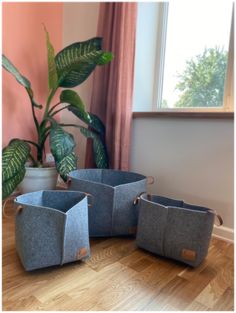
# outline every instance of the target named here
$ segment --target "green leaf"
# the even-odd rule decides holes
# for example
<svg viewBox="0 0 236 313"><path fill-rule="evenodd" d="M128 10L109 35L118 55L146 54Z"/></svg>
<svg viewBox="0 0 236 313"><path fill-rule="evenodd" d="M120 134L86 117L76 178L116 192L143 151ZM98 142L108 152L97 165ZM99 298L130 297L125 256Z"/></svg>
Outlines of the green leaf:
<svg viewBox="0 0 236 313"><path fill-rule="evenodd" d="M17 139L13 139L8 146L3 149L2 154L2 173L3 195L3 199L10 195L21 181L24 177L25 173L25 163L29 157L30 151L30 146L25 142L21 140Z"/></svg>
<svg viewBox="0 0 236 313"><path fill-rule="evenodd" d="M56 55L55 59L59 81L59 86L64 87L73 87L77 86L87 79L97 65L103 65L111 61L113 55L109 52L105 52L101 50L102 39L97 37L83 42L79 42L68 46L61 51Z"/></svg>
<svg viewBox="0 0 236 313"><path fill-rule="evenodd" d="M21 74L17 69L6 56L2 55L2 65L7 71L11 73L20 84L26 88L31 88L31 85L28 79L22 75Z"/></svg>
<svg viewBox="0 0 236 313"><path fill-rule="evenodd" d="M85 123L91 127L96 131L101 134L105 134L105 127L101 120L95 115L91 113L85 111L85 106L78 94L74 91L72 90L63 90L60 96L60 100L61 102L71 104L68 108L69 112L70 111Z"/></svg>
<svg viewBox="0 0 236 313"><path fill-rule="evenodd" d="M113 54L110 52L104 52L97 61L97 65L104 65L110 62L113 58Z"/></svg>
<svg viewBox="0 0 236 313"><path fill-rule="evenodd" d="M86 111L86 115L78 109L72 106L69 106L68 109L70 111L79 118L85 123L95 130L97 132L104 136L105 133L105 127L101 120L94 114L87 112Z"/></svg>
<svg viewBox="0 0 236 313"><path fill-rule="evenodd" d="M33 90L30 88L26 88L27 91L32 103L32 105L40 109L44 108L43 107L41 104L37 104L33 98L34 97Z"/></svg>
<svg viewBox="0 0 236 313"><path fill-rule="evenodd" d="M178 100L175 104L176 107L220 107L223 103L225 84L225 78L227 67L227 57L228 53L218 46L214 48L205 48L201 53L186 61L185 67L182 73L177 73L178 81L175 87L179 94Z"/></svg>
<svg viewBox="0 0 236 313"><path fill-rule="evenodd" d="M6 56L2 55L2 65L8 72L12 74L19 83L26 88L28 94L31 99L32 103L32 105L40 109L42 109L42 105L36 103L33 98L33 92L31 88L31 84L27 78L23 76L11 62Z"/></svg>
<svg viewBox="0 0 236 313"><path fill-rule="evenodd" d="M66 89L68 90L63 90L60 95L60 101L63 103L67 103L76 108L80 111L85 113L86 115L85 106L80 97L75 91Z"/></svg>
<svg viewBox="0 0 236 313"><path fill-rule="evenodd" d="M88 123L92 123L92 119L90 117L89 113L85 111L85 107L79 95L73 90L65 89L67 90L63 90L60 95L60 101L63 102L70 104L68 110L73 112L72 109L74 109L76 113L74 114L78 117L84 122L88 124Z"/></svg>
<svg viewBox="0 0 236 313"><path fill-rule="evenodd" d="M108 157L105 145L103 143L100 137L92 131L86 128L82 127L81 126L80 132L87 138L91 138L93 141L93 150L95 161L97 168L108 168L109 166Z"/></svg>
<svg viewBox="0 0 236 313"><path fill-rule="evenodd" d="M4 182L2 186L2 198L3 200L9 196L15 189L20 183L23 179L25 175L26 170L25 167L22 167L16 174Z"/></svg>
<svg viewBox="0 0 236 313"><path fill-rule="evenodd" d="M55 56L54 49L50 41L49 34L46 29L46 27L44 27L46 35L47 48L48 64L48 81L49 89L56 89L58 84L58 79L56 65L55 60Z"/></svg>
<svg viewBox="0 0 236 313"><path fill-rule="evenodd" d="M52 124L52 127L50 133L50 146L52 154L54 157L56 165L57 170L61 176L65 182L70 171L75 170L77 167L77 158L74 153L75 143L73 136L67 132L63 130L63 128L55 124Z"/></svg>
<svg viewBox="0 0 236 313"><path fill-rule="evenodd" d="M68 155L65 156L61 161L57 163L57 169L60 174L60 175L65 182L66 182L68 173L69 173L77 168L77 158L74 152L73 152Z"/></svg>

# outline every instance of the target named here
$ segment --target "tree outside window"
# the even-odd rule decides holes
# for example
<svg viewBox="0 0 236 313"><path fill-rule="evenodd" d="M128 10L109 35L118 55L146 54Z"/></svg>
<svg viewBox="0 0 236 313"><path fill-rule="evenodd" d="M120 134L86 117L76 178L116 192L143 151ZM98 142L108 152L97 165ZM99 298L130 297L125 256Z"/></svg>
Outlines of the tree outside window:
<svg viewBox="0 0 236 313"><path fill-rule="evenodd" d="M180 92L179 100L175 103L175 107L183 108L184 107L218 107L222 106L224 94L224 86L227 64L227 51L222 50L224 48L217 47L213 48L205 48L202 54L198 55L190 60L186 61L186 66L183 72L177 75L179 81L176 85L175 89ZM168 107L168 103L165 98L162 102L162 108Z"/></svg>

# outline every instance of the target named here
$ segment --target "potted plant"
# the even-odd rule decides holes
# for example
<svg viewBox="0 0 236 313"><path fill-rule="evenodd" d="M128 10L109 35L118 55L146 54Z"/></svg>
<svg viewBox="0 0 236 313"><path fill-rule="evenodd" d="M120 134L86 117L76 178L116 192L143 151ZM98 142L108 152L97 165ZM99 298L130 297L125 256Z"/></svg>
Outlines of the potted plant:
<svg viewBox="0 0 236 313"><path fill-rule="evenodd" d="M31 103L32 115L38 140L34 142L26 138L20 139L16 138L12 139L2 152L2 193L3 199L9 196L22 181L25 176L30 178L32 174L40 175L33 178L35 182L39 181L41 177L52 175L55 181L57 177L57 171L65 182L66 182L68 173L77 168L77 157L74 151L75 143L73 136L64 129L66 126L73 126L79 128L82 134L93 141L93 152L95 163L98 168L108 168L108 159L105 142L105 128L101 120L95 115L86 111L84 104L79 96L75 91L70 89L79 85L85 81L97 65L103 65L109 63L113 57L111 52L106 52L102 50L102 39L97 37L81 42L74 43L68 46L55 55L53 46L50 42L49 35L45 28L47 45L48 63L48 78L49 92L45 107L36 102L31 87L30 81L20 73L7 57L3 55L3 67L14 76L19 83L25 88ZM70 111L82 121L88 125L88 128L79 125L71 124L62 124L55 119L55 115L59 112L66 109ZM55 161L55 168L45 170L45 143L48 136L50 143L50 149ZM52 105L52 101L58 88L67 88L61 91L58 103ZM44 110L42 119L39 121L37 117L36 110ZM38 187L39 189L45 189L46 180L43 180L43 185ZM30 167L25 165L30 161ZM37 152L33 155L34 148Z"/></svg>

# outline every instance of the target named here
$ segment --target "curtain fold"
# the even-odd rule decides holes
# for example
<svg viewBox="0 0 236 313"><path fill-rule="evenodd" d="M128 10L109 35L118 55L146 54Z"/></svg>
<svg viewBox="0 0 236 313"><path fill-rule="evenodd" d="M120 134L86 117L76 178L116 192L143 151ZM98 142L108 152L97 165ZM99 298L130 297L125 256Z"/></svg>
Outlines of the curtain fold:
<svg viewBox="0 0 236 313"><path fill-rule="evenodd" d="M106 126L106 141L110 164L110 168L124 170L129 170L130 141L132 117L132 103L134 72L135 44L137 9L137 3L133 2L107 3L105 2L100 4L100 8L97 35L103 38L103 50L110 51L114 54L114 58L109 65L98 67L95 72L91 102L90 111L100 117ZM86 154L85 167L89 168L94 167L91 142L88 141Z"/></svg>

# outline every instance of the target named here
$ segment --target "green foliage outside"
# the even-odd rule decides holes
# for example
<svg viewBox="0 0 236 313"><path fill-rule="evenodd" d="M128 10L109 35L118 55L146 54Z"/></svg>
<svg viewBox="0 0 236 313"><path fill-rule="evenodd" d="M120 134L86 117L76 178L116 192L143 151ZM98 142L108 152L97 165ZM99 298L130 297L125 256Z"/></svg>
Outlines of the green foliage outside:
<svg viewBox="0 0 236 313"><path fill-rule="evenodd" d="M224 87L227 64L227 51L224 51L222 48L217 47L213 48L205 48L204 52L198 55L190 60L186 61L186 66L184 72L178 75L179 81L174 89L180 92L179 100L175 103L175 107L218 107L223 105ZM163 100L165 107L167 106L166 100Z"/></svg>

